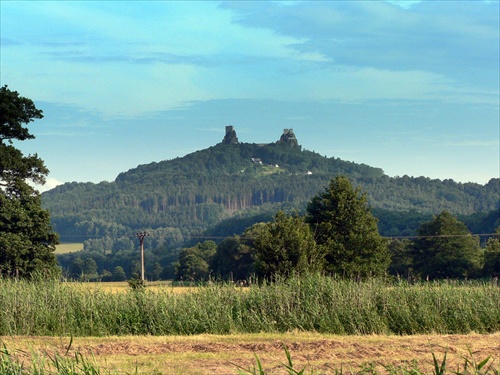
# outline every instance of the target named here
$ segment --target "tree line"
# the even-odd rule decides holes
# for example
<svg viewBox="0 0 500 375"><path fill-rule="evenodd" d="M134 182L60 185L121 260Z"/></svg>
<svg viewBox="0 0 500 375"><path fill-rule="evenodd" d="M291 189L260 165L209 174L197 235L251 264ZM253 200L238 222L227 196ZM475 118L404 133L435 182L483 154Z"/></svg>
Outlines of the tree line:
<svg viewBox="0 0 500 375"><path fill-rule="evenodd" d="M485 248L480 247L480 238L471 234L465 224L445 210L420 226L414 240L383 239L378 230L376 219L370 211L367 201L367 194L361 192L360 188L354 188L347 177L339 176L331 180L327 188L309 202L304 216L286 214L280 210L271 222L255 224L246 230L242 236L229 237L218 244L211 240L181 249L175 268L176 279L194 281L212 278L219 279L246 280L253 276L260 278L286 277L294 273L322 272L348 278L363 278L388 274L409 278L441 279L445 278L462 279L500 276L500 226L487 242Z"/></svg>
<svg viewBox="0 0 500 375"><path fill-rule="evenodd" d="M280 211L288 216L305 216L307 210L298 210L291 206L282 206L268 205L264 211L250 209L246 214L240 212L203 232L189 237L184 237L179 229L145 229L151 236L145 241L146 261L146 277L151 280L175 278L175 267L173 263L178 262L181 249L187 254L197 255L199 243L205 243L211 250L202 257L196 256L202 260L191 257L191 261L200 266L201 274L213 276L219 275L218 266L213 265L214 260L211 258L217 249L222 254L226 254L228 259L219 261L224 264L228 262L238 269L241 267L249 271L242 276L253 273L254 251L250 247L249 236L253 233L247 228L256 227L275 221L276 212ZM122 236L87 239L84 243L84 251L58 255L57 259L65 277L86 280L119 281L137 276L139 272L139 261L138 242L133 233L128 232ZM371 213L377 220L378 231L388 243L392 259L387 272L394 275L409 276L409 247L418 235L419 226L434 219L432 214L410 213L371 209ZM484 235L479 237L482 249L486 248L487 240L500 224L500 210L495 210L490 212L466 216L457 219L465 223L469 233L479 233ZM230 261L231 256L237 259L244 258L241 264ZM233 277L240 277L242 272L232 270ZM114 271L117 266L123 276L117 276ZM218 255L217 260L226 256ZM86 261L88 266L82 267Z"/></svg>
<svg viewBox="0 0 500 375"><path fill-rule="evenodd" d="M44 116L30 100L5 86L0 89L0 275L16 277L28 277L36 272L56 276L61 270L67 277L86 279L119 279L133 275L137 270L134 245L129 233L146 229L152 233L152 240L146 245L147 271L153 278L175 278L186 280L203 280L210 276L244 278L251 274L266 278L287 273L317 271L338 274L347 277L364 277L389 272L427 277L473 277L497 275L497 237L491 238L482 250L478 238L471 235L466 226L446 210L418 228L416 241L387 241L380 233L372 209L381 217L387 231L405 231L404 224L394 212L388 212L387 207L411 207L411 215L428 215L428 207L462 207L459 213L472 215L471 222L478 227L499 227L498 201L499 179L493 179L486 185L456 183L450 180L440 181L423 178L388 178L380 169L320 156L314 153L276 143L264 146L247 144L219 145L174 160L142 166L120 175L114 183L65 184L42 196L28 182L43 183L48 170L37 155L24 155L13 145L13 141L24 141L34 138L25 125ZM54 253L59 234L85 240L85 251L59 257L59 268ZM188 240L211 230L221 230L220 224L225 217L236 227L222 242ZM332 174L325 191L318 194L316 189ZM265 164L249 161L257 155ZM361 186L371 186L369 193L362 193ZM384 201L390 195L396 195L398 200ZM313 174L304 174L305 168Z"/></svg>

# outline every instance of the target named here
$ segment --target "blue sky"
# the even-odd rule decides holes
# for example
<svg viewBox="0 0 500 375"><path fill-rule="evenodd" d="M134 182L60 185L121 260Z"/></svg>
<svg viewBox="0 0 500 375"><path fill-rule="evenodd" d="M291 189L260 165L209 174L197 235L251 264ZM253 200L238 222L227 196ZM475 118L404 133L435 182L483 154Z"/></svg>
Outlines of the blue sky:
<svg viewBox="0 0 500 375"><path fill-rule="evenodd" d="M176 158L221 142L227 125L233 125L241 142L265 143L278 140L284 128L293 128L302 147L326 155L382 168L390 176L418 176L484 184L500 174L499 1L235 1L231 2L145 1L0 1L1 26L1 83L35 101L46 117L29 126L36 139L17 144L25 153L38 153L51 171L46 189L62 182L112 181L120 173L141 164Z"/></svg>

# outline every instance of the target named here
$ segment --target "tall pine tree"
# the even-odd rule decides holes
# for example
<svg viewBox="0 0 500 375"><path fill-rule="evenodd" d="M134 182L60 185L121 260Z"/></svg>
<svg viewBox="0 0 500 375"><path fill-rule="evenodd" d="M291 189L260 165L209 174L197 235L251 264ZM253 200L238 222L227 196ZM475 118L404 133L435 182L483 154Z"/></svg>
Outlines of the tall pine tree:
<svg viewBox="0 0 500 375"><path fill-rule="evenodd" d="M310 225L315 236L317 245L324 249L327 271L346 277L362 277L383 275L387 270L390 260L387 241L379 234L376 218L372 215L368 206L366 194L361 192L360 188L354 188L348 178L344 176L337 176L331 180L325 191L316 196L308 203L306 221Z"/></svg>

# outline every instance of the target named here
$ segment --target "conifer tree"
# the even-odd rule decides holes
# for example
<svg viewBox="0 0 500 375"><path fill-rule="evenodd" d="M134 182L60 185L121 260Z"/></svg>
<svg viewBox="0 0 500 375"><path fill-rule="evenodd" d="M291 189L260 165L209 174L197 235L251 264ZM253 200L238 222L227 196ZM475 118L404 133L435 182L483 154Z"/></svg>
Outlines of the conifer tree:
<svg viewBox="0 0 500 375"><path fill-rule="evenodd" d="M330 180L329 186L321 193L314 197L307 205L307 214L305 220L311 226L317 245L324 249L326 262L325 270L346 277L361 277L383 275L386 271L390 261L387 241L379 234L376 218L372 215L368 206L366 194L361 192L360 188L354 188L348 178L344 176L338 176Z"/></svg>

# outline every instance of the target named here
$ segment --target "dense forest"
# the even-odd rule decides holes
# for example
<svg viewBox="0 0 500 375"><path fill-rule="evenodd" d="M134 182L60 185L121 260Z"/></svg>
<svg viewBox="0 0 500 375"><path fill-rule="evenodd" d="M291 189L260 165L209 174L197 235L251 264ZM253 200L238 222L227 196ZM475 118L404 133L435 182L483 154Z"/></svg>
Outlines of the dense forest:
<svg viewBox="0 0 500 375"><path fill-rule="evenodd" d="M445 209L460 218L473 233L493 233L499 223L500 179L494 178L484 185L473 183L458 183L452 180L437 180L424 177L388 177L382 169L324 156L301 148L292 133L292 137L283 137L277 142L266 144L255 144L224 141L220 144L174 159L142 165L118 175L114 182L88 183L67 183L44 193L42 197L44 207L49 209L53 225L63 242L84 242L86 251L115 254L133 252L137 245L134 233L145 230L151 235L146 243L146 248L154 262L148 266L152 269L157 262L156 273L165 275L172 271L166 263L181 248L209 238L220 241L227 236L241 233L253 223L270 221L278 210L303 213L307 202L335 176L347 176L353 185L365 190L372 211L379 221L379 230L382 235L392 237L415 235L418 225Z"/></svg>
<svg viewBox="0 0 500 375"><path fill-rule="evenodd" d="M301 210L308 200L325 186L332 177L338 175L348 176L353 183L367 192L371 207L376 209L423 214L431 214L446 210L458 215L469 215L498 209L500 179L493 179L485 185L473 183L458 183L451 180L440 181L422 177L388 177L381 169L327 157L305 150L298 145L279 142L263 145L242 143L234 144L220 144L176 159L143 165L120 174L114 182L88 183L67 183L42 194L44 206L50 210L52 222L64 243L106 236L115 237L130 234L137 230L158 230L173 243L182 242L183 238L202 231L241 211L261 210L276 211L268 206L288 207Z"/></svg>

